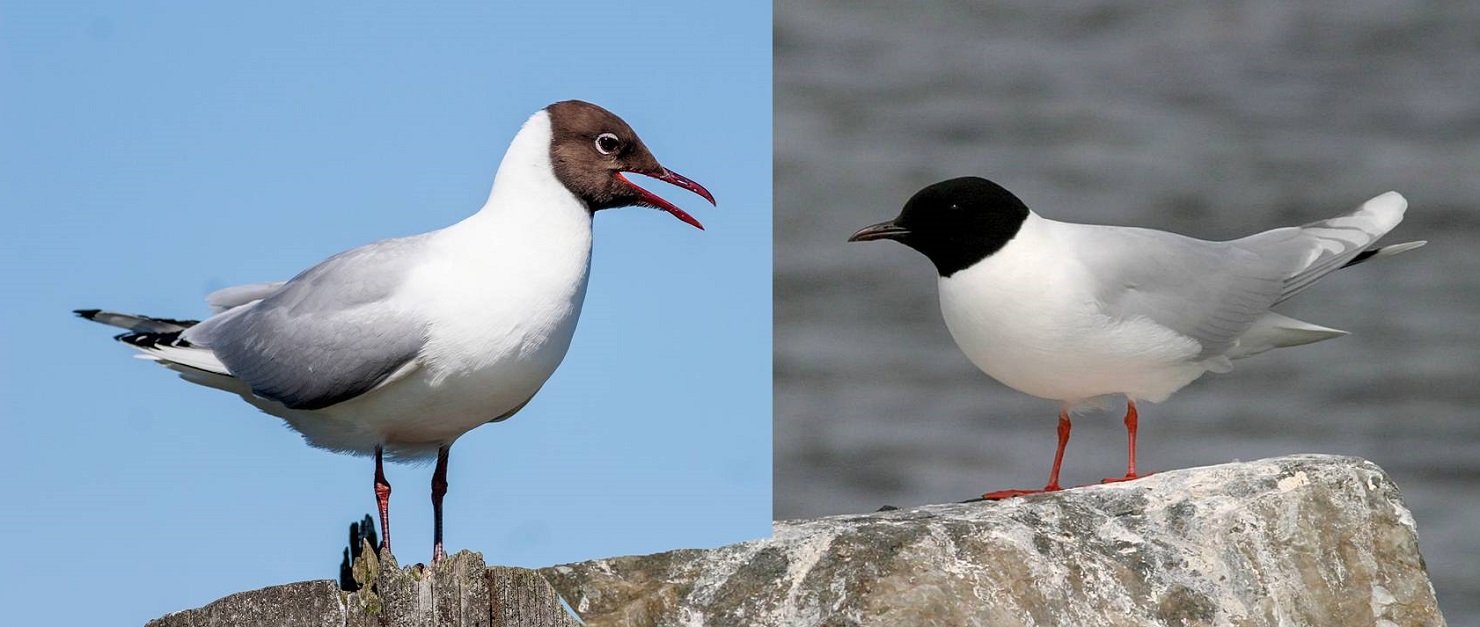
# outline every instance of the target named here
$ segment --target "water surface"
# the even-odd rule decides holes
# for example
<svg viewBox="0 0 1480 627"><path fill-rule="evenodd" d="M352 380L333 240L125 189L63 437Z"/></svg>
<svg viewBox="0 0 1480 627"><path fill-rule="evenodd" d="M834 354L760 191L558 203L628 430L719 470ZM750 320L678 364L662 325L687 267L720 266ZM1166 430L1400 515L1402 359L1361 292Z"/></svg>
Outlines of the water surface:
<svg viewBox="0 0 1480 627"><path fill-rule="evenodd" d="M1054 451L1056 405L1006 389L976 370L956 349L939 317L932 267L922 256L894 243L845 244L853 229L891 217L915 189L944 178L972 173L997 180L1046 217L1073 221L1150 226L1216 240L1331 217L1391 188L1405 194L1412 205L1406 221L1386 241L1431 240L1424 249L1338 273L1280 308L1286 315L1351 331L1353 336L1242 360L1229 375L1208 375L1162 404L1142 406L1140 463L1150 471L1307 452L1355 455L1376 461L1396 479L1418 523L1422 548L1450 625L1480 625L1480 215L1480 2L1355 2L1335 12L1271 2L1197 6L1173 1L1126 3L947 2L931 3L833 1L779 4L776 35L776 517L789 518L960 500L994 488L1042 486ZM1124 433L1117 411L1079 417L1063 468L1065 485L1089 483L1124 471Z"/></svg>

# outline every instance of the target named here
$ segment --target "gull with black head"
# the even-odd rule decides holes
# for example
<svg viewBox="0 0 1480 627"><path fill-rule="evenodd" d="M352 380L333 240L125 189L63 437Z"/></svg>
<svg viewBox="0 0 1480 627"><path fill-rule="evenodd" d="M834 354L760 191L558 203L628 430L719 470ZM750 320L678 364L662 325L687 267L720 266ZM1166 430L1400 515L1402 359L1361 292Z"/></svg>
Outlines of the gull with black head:
<svg viewBox="0 0 1480 627"><path fill-rule="evenodd" d="M199 322L80 309L78 316L128 330L117 338L191 382L235 393L264 412L280 417L314 447L375 458L375 488L385 548L390 546L388 500L391 489L383 474L383 460L436 460L431 486L435 528L433 561L443 559L442 508L450 446L459 436L483 424L508 419L526 405L561 363L572 339L587 288L595 211L633 205L658 208L701 230L700 223L678 207L631 182L624 174L641 174L692 191L714 204L713 196L701 185L662 166L625 121L599 106L575 100L552 104L529 118L505 152L488 199L477 213L451 226L424 234L380 241L337 254L286 281L230 287L206 297L214 315Z"/></svg>
<svg viewBox="0 0 1480 627"><path fill-rule="evenodd" d="M1298 227L1279 228L1227 242L1207 241L1152 229L1067 223L1040 217L1008 190L982 177L963 177L936 183L917 192L894 220L869 226L853 234L848 241L895 240L923 254L937 267L940 308L952 338L977 368L1015 390L1060 403L1057 448L1048 483L1042 490L1002 490L982 495L990 500L1059 489L1059 473L1071 429L1070 411L1120 397L1127 400L1128 466L1126 474L1106 482L1136 479L1137 401L1159 402L1208 372L1229 372L1233 361L1277 348L1296 346L1342 336L1345 332L1292 319L1270 310L1330 273L1370 259L1399 253L1424 245L1423 241L1378 247L1372 244L1400 222L1408 203L1394 191L1373 198L1351 213Z"/></svg>

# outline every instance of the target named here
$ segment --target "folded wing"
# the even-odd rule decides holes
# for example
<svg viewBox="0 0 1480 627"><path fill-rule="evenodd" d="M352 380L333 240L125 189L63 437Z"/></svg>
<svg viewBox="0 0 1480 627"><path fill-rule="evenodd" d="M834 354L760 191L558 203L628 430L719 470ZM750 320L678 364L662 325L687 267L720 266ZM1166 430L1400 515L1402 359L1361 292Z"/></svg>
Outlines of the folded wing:
<svg viewBox="0 0 1480 627"><path fill-rule="evenodd" d="M1400 222L1407 204L1401 195L1390 191L1369 201L1352 213L1299 227L1280 228L1229 242L1211 242L1159 231L1140 229L1105 229L1093 237L1110 243L1096 248L1086 256L1090 269L1104 279L1097 296L1107 312L1118 317L1143 316L1194 340L1203 346L1198 358L1243 357L1276 347L1302 344L1338 336L1344 333L1270 313L1272 306L1303 291L1326 274L1355 263L1416 248L1422 241L1377 248L1371 245Z"/></svg>
<svg viewBox="0 0 1480 627"><path fill-rule="evenodd" d="M375 388L416 356L424 343L423 326L413 306L396 298L396 293L407 271L405 256L417 254L422 242L420 237L381 241L336 255L281 285L261 284L212 295L212 306L226 307L224 312L186 330L179 338L191 348L208 350L232 375L247 385L256 396L276 401L291 409L319 409L348 400Z"/></svg>

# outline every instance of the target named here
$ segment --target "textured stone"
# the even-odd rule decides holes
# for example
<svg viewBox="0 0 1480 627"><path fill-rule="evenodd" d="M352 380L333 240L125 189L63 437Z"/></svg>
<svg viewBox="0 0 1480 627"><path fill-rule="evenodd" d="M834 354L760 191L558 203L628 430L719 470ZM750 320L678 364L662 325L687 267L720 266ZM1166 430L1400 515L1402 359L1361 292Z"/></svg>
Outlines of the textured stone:
<svg viewBox="0 0 1480 627"><path fill-rule="evenodd" d="M1378 467L1361 459L1325 456L1296 456L1162 473L1142 480L996 502L980 502L776 523L774 538L713 549L605 559L541 570L591 627L611 625L901 625L1078 625L1443 625L1419 551L1416 529L1395 485Z"/></svg>
<svg viewBox="0 0 1480 627"><path fill-rule="evenodd" d="M480 555L462 551L430 570L420 566L400 569L388 553L356 565L355 580L375 584L346 594L332 581L303 582L232 595L199 609L171 614L149 624L160 627L231 625L394 627L417 625L577 627L544 579L551 580L590 625L782 626L787 625L1079 625L1443 625L1418 549L1416 530L1396 488L1378 467L1357 458L1298 456L1162 473L1139 481L989 503L981 502L777 523L774 538L724 547L594 561L535 570L485 566Z"/></svg>
<svg viewBox="0 0 1480 627"><path fill-rule="evenodd" d="M494 625L526 627L580 627L561 606L554 591L536 572L524 568L486 567L480 554L463 551L449 557L432 569L417 565L402 569L387 552L356 564L356 581L375 583L356 592L342 592L335 581L325 580L302 582L231 595L198 609L174 613L150 622L147 627L422 627L490 627Z"/></svg>

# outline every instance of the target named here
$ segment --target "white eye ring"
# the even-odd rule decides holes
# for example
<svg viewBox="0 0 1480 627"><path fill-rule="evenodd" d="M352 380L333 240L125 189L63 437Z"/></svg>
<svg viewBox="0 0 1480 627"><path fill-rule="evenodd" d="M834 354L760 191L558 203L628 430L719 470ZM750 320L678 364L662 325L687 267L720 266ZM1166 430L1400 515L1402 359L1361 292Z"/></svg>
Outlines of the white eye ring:
<svg viewBox="0 0 1480 627"><path fill-rule="evenodd" d="M596 137L594 144L598 152L604 155L610 154L616 151L620 146L620 140L614 133L602 133ZM603 143L609 139L610 144L610 148L604 148Z"/></svg>

